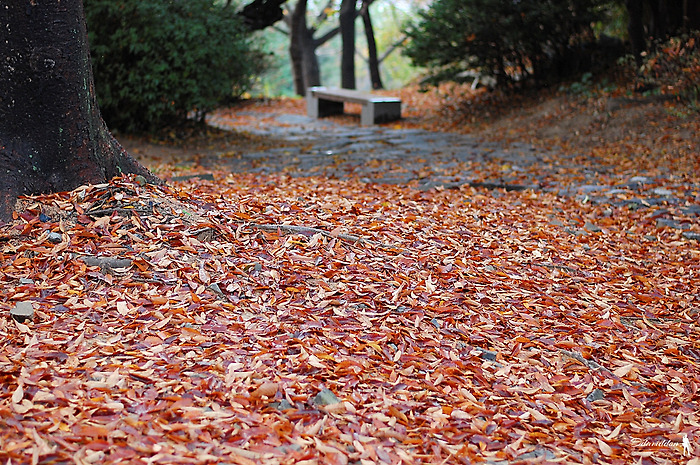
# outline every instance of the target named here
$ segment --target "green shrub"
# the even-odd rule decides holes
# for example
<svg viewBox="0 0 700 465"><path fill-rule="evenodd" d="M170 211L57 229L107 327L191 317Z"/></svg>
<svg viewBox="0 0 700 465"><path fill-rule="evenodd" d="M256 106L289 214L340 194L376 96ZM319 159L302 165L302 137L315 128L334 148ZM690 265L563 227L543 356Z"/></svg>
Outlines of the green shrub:
<svg viewBox="0 0 700 465"><path fill-rule="evenodd" d="M416 65L429 67L435 81L448 80L466 69L476 69L495 78L499 84L511 84L534 78L540 83L554 82L563 77L585 71L591 59L591 53L586 49L594 40L591 24L600 16L603 0L435 0L429 9L421 13L418 23L408 27L407 33L411 40L405 52Z"/></svg>
<svg viewBox="0 0 700 465"><path fill-rule="evenodd" d="M104 118L111 128L132 132L154 131L161 127L183 124L192 113L200 120L223 100L240 94L248 89L256 75L262 70L262 53L252 45L247 31L233 10L214 5L214 0L84 0L98 101Z"/></svg>

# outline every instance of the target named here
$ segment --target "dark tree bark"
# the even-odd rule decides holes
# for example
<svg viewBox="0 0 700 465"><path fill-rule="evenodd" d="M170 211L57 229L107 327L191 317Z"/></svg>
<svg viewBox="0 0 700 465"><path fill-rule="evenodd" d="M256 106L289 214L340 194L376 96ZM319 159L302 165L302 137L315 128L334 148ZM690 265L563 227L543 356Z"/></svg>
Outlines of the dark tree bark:
<svg viewBox="0 0 700 465"><path fill-rule="evenodd" d="M302 40L303 31L306 27L306 18L305 20L306 8L305 1L300 0L290 12L289 16L285 18L288 24L290 41L289 51L290 57L292 74L295 91L298 95L305 96L305 91L303 65Z"/></svg>
<svg viewBox="0 0 700 465"><path fill-rule="evenodd" d="M9 221L17 195L27 195L70 190L82 184L103 182L121 173L138 173L155 182L157 178L130 156L109 132L99 112L95 95L83 9L81 0L13 0L0 6L0 28L4 29L0 46L0 128L0 221Z"/></svg>
<svg viewBox="0 0 700 465"><path fill-rule="evenodd" d="M305 28L302 32L301 40L302 48L302 61L304 76L304 96L305 94L305 89L309 87L321 85L321 81L320 68L316 51L319 46L313 36L315 30L310 28Z"/></svg>
<svg viewBox="0 0 700 465"><path fill-rule="evenodd" d="M371 84L373 89L383 89L383 85L379 69L380 61L378 57L375 36L372 24L369 8L373 0L364 0L361 14L363 21L368 50L368 61Z"/></svg>
<svg viewBox="0 0 700 465"><path fill-rule="evenodd" d="M628 25L628 32L635 60L638 67L642 65L642 53L646 48L643 19L643 6L641 0L626 0L626 7L628 11L629 20Z"/></svg>
<svg viewBox="0 0 700 465"><path fill-rule="evenodd" d="M664 39L667 37L668 29L668 10L666 0L653 0L649 2L651 10L650 31L651 36L657 39Z"/></svg>
<svg viewBox="0 0 700 465"><path fill-rule="evenodd" d="M342 45L341 60L341 87L348 89L356 89L355 63L355 44L356 36L355 32L356 4L356 0L342 0L340 9L339 20Z"/></svg>
<svg viewBox="0 0 700 465"><path fill-rule="evenodd" d="M308 26L306 18L307 12L307 0L299 0L290 12L289 16L285 18L290 30L290 48L289 48L295 91L299 96L305 96L307 87L316 86L321 84L320 68L315 50L339 33L339 27L333 28L319 38L315 38L316 29ZM325 13L321 13L318 22L322 22L325 18Z"/></svg>

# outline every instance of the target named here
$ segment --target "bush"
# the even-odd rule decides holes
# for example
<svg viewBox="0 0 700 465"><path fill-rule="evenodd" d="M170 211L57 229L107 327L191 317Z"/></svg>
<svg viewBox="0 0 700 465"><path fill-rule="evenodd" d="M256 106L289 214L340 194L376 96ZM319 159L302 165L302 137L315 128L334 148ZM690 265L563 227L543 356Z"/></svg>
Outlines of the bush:
<svg viewBox="0 0 700 465"><path fill-rule="evenodd" d="M644 57L644 63L640 71L641 82L638 87L651 86L658 87L663 94L676 96L697 109L700 98L700 32L696 32L679 37L674 37L658 45L653 52Z"/></svg>
<svg viewBox="0 0 700 465"><path fill-rule="evenodd" d="M542 84L556 81L566 76L586 70L586 57L591 55L585 48L594 41L591 25L599 17L604 0L436 0L429 9L421 13L419 22L408 28L407 33L411 40L405 52L416 65L429 67L434 81L447 80L467 69L476 69L495 78L499 84L511 84L533 78Z"/></svg>
<svg viewBox="0 0 700 465"><path fill-rule="evenodd" d="M222 100L240 94L250 87L255 76L262 71L262 53L251 45L248 32L232 9L215 6L213 0L84 0L97 95L102 114L111 128L130 132L153 131L161 127L183 124L193 112L200 120Z"/></svg>

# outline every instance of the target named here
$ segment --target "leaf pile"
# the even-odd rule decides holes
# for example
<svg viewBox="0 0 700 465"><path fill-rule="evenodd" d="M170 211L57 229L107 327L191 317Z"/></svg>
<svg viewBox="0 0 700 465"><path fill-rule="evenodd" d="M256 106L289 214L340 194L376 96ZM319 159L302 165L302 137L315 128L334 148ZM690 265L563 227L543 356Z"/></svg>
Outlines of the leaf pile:
<svg viewBox="0 0 700 465"><path fill-rule="evenodd" d="M409 188L316 178L238 175L179 183L177 187L155 187L127 177L70 192L26 199L26 209L2 232L0 326L0 454L3 463L363 463L512 463L516 461L557 461L567 463L678 463L688 437L694 454L700 452L700 329L700 251L687 232L700 233L696 212L677 204L639 208L583 203L571 198L532 192L485 192L474 189L417 191ZM18 302L32 303L35 319L19 323L8 316ZM685 225L685 231L665 226L663 217Z"/></svg>

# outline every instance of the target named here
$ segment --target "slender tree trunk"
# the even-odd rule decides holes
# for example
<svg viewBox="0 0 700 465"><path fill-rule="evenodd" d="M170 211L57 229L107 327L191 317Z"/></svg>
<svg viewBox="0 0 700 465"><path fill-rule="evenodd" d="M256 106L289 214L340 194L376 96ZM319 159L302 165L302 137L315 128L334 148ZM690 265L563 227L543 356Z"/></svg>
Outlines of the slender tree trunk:
<svg viewBox="0 0 700 465"><path fill-rule="evenodd" d="M339 17L340 25L340 31L342 42L341 65L341 87L348 89L356 89L355 62L355 30L356 4L356 0L342 0Z"/></svg>
<svg viewBox="0 0 700 465"><path fill-rule="evenodd" d="M83 184L103 182L122 173L139 173L154 181L158 180L127 153L109 132L99 112L95 95L83 9L81 0L14 0L3 2L0 8L0 29L4 29L0 46L0 117L0 220L9 220L17 196L69 190Z"/></svg>
<svg viewBox="0 0 700 465"><path fill-rule="evenodd" d="M630 40L637 65L638 66L642 66L642 53L646 48L643 22L642 9L643 6L641 0L625 0L629 18L628 29Z"/></svg>
<svg viewBox="0 0 700 465"><path fill-rule="evenodd" d="M368 2L365 0L361 15L362 15L368 49L368 61L371 83L373 89L384 89L381 78L379 66L380 62L378 58L376 42L369 9L372 0Z"/></svg>
<svg viewBox="0 0 700 465"><path fill-rule="evenodd" d="M306 27L306 0L299 0L295 7L291 12L289 23L290 35L290 46L289 51L295 91L297 95L304 96L305 91L302 50L303 32Z"/></svg>
<svg viewBox="0 0 700 465"><path fill-rule="evenodd" d="M650 31L653 38L656 39L665 39L668 32L668 8L665 0L651 0L650 5L652 14Z"/></svg>

